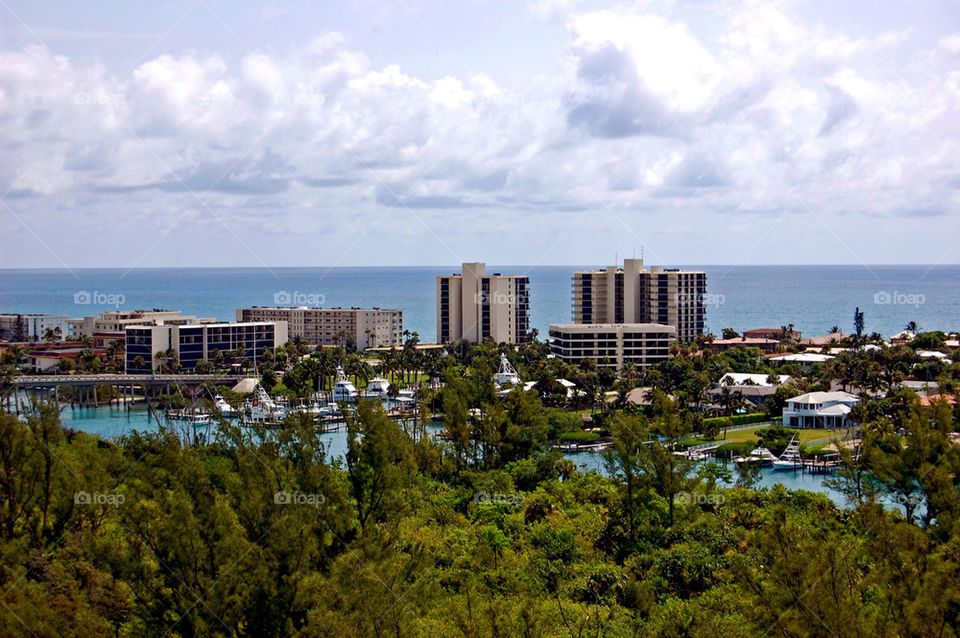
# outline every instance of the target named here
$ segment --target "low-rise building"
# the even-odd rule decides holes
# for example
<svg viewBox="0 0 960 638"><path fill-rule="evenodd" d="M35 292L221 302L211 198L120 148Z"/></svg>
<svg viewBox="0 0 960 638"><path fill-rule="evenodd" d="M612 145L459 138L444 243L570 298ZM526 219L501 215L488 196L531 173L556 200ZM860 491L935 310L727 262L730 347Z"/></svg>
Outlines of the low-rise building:
<svg viewBox="0 0 960 638"><path fill-rule="evenodd" d="M775 352L780 346L780 341L775 339L757 338L735 337L727 339L716 339L705 341L704 346L710 349L722 351L737 348L744 348L755 347L767 352Z"/></svg>
<svg viewBox="0 0 960 638"><path fill-rule="evenodd" d="M842 331L829 334L800 340L801 345L813 347L820 347L833 345L850 339L850 335L844 334Z"/></svg>
<svg viewBox="0 0 960 638"><path fill-rule="evenodd" d="M5 313L0 315L0 340L19 342L34 342L44 340L49 329L57 341L62 341L66 339L69 332L68 319L67 315L47 314L27 314Z"/></svg>
<svg viewBox="0 0 960 638"><path fill-rule="evenodd" d="M192 370L200 360L210 360L215 350L227 355L232 351L243 350L243 358L255 362L265 348L272 350L288 341L287 323L281 322L270 322L215 323L191 325L127 326L126 331L125 369L127 373L150 373L159 369L160 361L156 354L171 351L183 370Z"/></svg>
<svg viewBox="0 0 960 638"><path fill-rule="evenodd" d="M565 361L577 362L587 359L593 359L600 365L611 366L619 370L627 361L639 367L646 367L667 360L670 355L670 344L676 341L676 328L668 325L648 323L607 323L603 324L550 324L549 331L551 353Z"/></svg>
<svg viewBox="0 0 960 638"><path fill-rule="evenodd" d="M789 375L774 375L776 379L776 383L772 382L770 375L759 373L737 373L731 372L725 374L717 383L718 387L727 386L752 386L773 387L787 383L792 379Z"/></svg>
<svg viewBox="0 0 960 638"><path fill-rule="evenodd" d="M829 392L811 392L789 399L783 411L783 426L795 428L823 428L836 429L851 426L849 416L852 406L859 402L858 397L850 393L839 391Z"/></svg>
<svg viewBox="0 0 960 638"><path fill-rule="evenodd" d="M89 348L83 345L70 343L56 345L67 345L71 347L44 347L27 352L27 357L32 363L33 371L39 374L60 372L65 359L71 361L75 367L77 361L84 352L91 352L99 357L104 357L107 349L101 348Z"/></svg>
<svg viewBox="0 0 960 638"><path fill-rule="evenodd" d="M183 315L180 310L171 310L156 309L152 310L114 311L103 312L98 315L79 318L70 318L68 322L71 336L75 338L83 336L91 336L97 333L106 333L123 332L127 326L136 325L187 325L207 323L216 323L217 319L209 318L201 318L191 315Z"/></svg>
<svg viewBox="0 0 960 638"><path fill-rule="evenodd" d="M791 329L788 327L780 328L760 328L742 331L743 336L747 338L772 339L782 341L786 340L795 341L799 341L802 335L800 331Z"/></svg>
<svg viewBox="0 0 960 638"><path fill-rule="evenodd" d="M771 357L768 361L775 364L792 363L799 364L802 368L806 369L815 364L821 364L834 358L834 356L823 354L805 352Z"/></svg>
<svg viewBox="0 0 960 638"><path fill-rule="evenodd" d="M236 319L241 322L260 321L287 321L290 339L301 338L311 345L338 345L354 347L361 350L371 347L403 345L402 310L377 308L367 309L360 308L282 307L262 307L254 306L236 309Z"/></svg>

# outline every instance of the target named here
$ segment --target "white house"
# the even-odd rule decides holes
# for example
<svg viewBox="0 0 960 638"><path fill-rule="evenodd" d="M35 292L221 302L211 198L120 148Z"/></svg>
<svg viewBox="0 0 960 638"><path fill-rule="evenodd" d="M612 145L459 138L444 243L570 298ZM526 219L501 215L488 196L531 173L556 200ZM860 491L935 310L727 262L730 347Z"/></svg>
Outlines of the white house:
<svg viewBox="0 0 960 638"><path fill-rule="evenodd" d="M850 393L839 391L832 392L811 392L789 399L783 411L783 425L788 427L801 428L838 428L850 426L849 414L852 406L859 402L858 397Z"/></svg>
<svg viewBox="0 0 960 638"><path fill-rule="evenodd" d="M731 372L726 374L718 381L718 386L757 386L770 387L776 385L788 383L792 378L788 375L775 375L778 380L776 384L769 382L769 375L757 373L737 373Z"/></svg>
<svg viewBox="0 0 960 638"><path fill-rule="evenodd" d="M779 364L786 363L798 363L802 368L806 369L815 364L823 363L835 357L825 354L819 354L804 352L802 353L791 354L772 357L768 360L771 363Z"/></svg>
<svg viewBox="0 0 960 638"><path fill-rule="evenodd" d="M574 383L566 379L558 378L556 381L566 389L566 394L568 399L571 398L577 394L584 394L584 391L577 391ZM537 381L529 381L524 383L524 390L528 391L536 387L538 383Z"/></svg>

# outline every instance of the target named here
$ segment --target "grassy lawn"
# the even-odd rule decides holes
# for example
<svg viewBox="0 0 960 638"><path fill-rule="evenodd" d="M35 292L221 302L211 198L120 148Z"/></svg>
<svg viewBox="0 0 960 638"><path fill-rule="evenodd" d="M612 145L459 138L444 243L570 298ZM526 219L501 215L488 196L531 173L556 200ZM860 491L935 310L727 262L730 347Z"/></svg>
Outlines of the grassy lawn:
<svg viewBox="0 0 960 638"><path fill-rule="evenodd" d="M754 427L741 430L736 430L727 433L727 438L723 438L723 430L720 431L720 438L715 440L725 443L742 443L746 441L756 442L757 438L757 430L762 430L770 427L770 423L763 423ZM806 430L785 428L787 431L797 435L801 443L834 435L833 430ZM701 443L709 443L711 442L698 437L684 442L693 445L697 445Z"/></svg>
<svg viewBox="0 0 960 638"><path fill-rule="evenodd" d="M769 427L769 425L759 425L756 427L733 431L728 433L726 439L721 438L723 434L721 430L719 441L727 442L753 442L757 441L756 431ZM834 431L826 429L798 429L792 430L787 428L788 432L792 432L798 436L800 442L804 443L811 440L832 436ZM698 439L695 443L705 442Z"/></svg>

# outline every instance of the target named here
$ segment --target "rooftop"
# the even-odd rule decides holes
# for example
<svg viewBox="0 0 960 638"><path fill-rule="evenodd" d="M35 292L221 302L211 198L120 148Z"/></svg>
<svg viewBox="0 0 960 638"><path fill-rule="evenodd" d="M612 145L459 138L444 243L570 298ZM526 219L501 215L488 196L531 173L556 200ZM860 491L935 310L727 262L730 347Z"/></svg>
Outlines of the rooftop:
<svg viewBox="0 0 960 638"><path fill-rule="evenodd" d="M835 357L823 354L805 353L798 353L796 354L792 354L776 356L770 358L771 361L778 361L802 363L822 363Z"/></svg>
<svg viewBox="0 0 960 638"><path fill-rule="evenodd" d="M788 399L792 403L821 404L825 403L836 402L844 403L851 402L858 402L859 398L851 393L840 391L835 391L825 392L824 391L807 393Z"/></svg>

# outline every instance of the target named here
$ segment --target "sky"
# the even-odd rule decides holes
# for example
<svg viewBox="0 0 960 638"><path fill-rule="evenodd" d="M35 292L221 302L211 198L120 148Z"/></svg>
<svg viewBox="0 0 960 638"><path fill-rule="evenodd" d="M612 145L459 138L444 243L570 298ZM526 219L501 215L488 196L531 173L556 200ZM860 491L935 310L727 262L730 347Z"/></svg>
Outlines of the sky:
<svg viewBox="0 0 960 638"><path fill-rule="evenodd" d="M567 0L433 0L269 3L181 0L155 2L0 0L0 267L321 266L443 265L471 261L536 265L606 263L634 254L661 265L960 263L960 9L954 2L780 2L642 1L634 4Z"/></svg>

